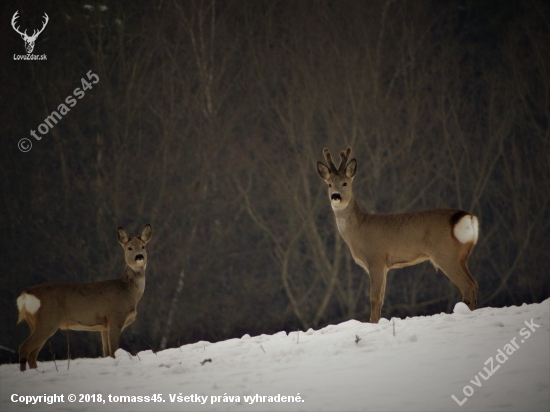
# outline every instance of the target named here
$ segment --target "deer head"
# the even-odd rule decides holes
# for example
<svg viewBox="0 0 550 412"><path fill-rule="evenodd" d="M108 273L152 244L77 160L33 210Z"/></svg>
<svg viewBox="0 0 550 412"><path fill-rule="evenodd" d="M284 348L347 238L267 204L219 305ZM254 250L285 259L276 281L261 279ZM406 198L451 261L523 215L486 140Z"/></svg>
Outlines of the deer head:
<svg viewBox="0 0 550 412"><path fill-rule="evenodd" d="M117 237L125 252L125 260L128 266L130 266L135 272L142 268L145 269L147 264L147 255L145 247L146 243L151 239L152 231L151 227L148 223L142 231L139 237L130 238L126 232L122 227L119 227L117 231Z"/></svg>
<svg viewBox="0 0 550 412"><path fill-rule="evenodd" d="M345 151L340 151L340 163L337 169L334 163L328 148L324 148L323 152L327 165L317 161L317 170L320 176L324 179L328 186L328 194L333 209L336 210L345 208L353 198L352 185L353 178L357 169L357 164L355 159L348 160L352 149L348 147Z"/></svg>
<svg viewBox="0 0 550 412"><path fill-rule="evenodd" d="M16 28L16 21L18 17L18 10L13 15L11 23L14 30L21 35L22 38L25 42L25 47L28 54L31 54L34 48L35 42L39 34L43 31L47 24L49 20L48 14L44 13L45 20L41 29L39 30L34 30L32 36L28 36L26 32L21 32L17 26Z"/></svg>

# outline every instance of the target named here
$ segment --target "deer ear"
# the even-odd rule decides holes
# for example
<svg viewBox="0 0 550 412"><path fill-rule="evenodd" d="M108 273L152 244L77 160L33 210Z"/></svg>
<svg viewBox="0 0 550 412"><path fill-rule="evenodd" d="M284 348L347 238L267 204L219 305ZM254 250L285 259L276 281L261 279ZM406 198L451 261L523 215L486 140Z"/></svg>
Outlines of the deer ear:
<svg viewBox="0 0 550 412"><path fill-rule="evenodd" d="M150 224L147 224L142 231L140 235L140 239L146 243L149 242L152 236L152 228Z"/></svg>
<svg viewBox="0 0 550 412"><path fill-rule="evenodd" d="M129 237L125 230L121 227L119 227L117 231L117 238L120 244L124 246L129 240Z"/></svg>
<svg viewBox="0 0 550 412"><path fill-rule="evenodd" d="M323 178L326 182L330 177L330 170L326 165L319 161L317 163L317 170L321 178Z"/></svg>
<svg viewBox="0 0 550 412"><path fill-rule="evenodd" d="M351 178L353 178L356 173L357 168L357 164L356 159L353 159L349 161L349 162L346 166L345 173L346 177Z"/></svg>

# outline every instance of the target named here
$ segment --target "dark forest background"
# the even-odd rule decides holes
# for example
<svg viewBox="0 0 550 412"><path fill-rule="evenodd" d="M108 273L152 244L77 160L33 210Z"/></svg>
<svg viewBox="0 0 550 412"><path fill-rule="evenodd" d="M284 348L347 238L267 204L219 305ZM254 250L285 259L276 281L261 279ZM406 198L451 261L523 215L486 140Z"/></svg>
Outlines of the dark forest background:
<svg viewBox="0 0 550 412"><path fill-rule="evenodd" d="M550 5L547 1L387 0L358 1L156 0L152 1L80 1L2 2L0 23L1 186L0 201L0 345L13 350L29 335L27 324L17 325L16 297L27 287L46 282L88 282L121 276L125 264L115 233L119 225L135 236L147 222L153 225L145 294L139 304L137 321L122 333L121 347L133 353L151 347L157 350L200 340L217 341L233 337L319 327L353 318L369 321L368 276L354 262L338 233L323 183L314 168L326 145L335 153L350 144L359 166L353 189L364 211L381 213L451 206L475 213L481 221L480 239L468 264L479 285L478 307L535 303L550 297ZM390 272L382 316L388 318L449 312L460 298L459 290L442 274L427 263ZM101 79L39 142L29 135L79 86L90 70ZM36 43L34 54L47 54L47 61L14 61L13 54L25 54L24 43L9 23L17 9L22 30L40 28L44 11L51 19ZM101 355L100 333L70 332L72 357ZM66 335L60 331L50 339L58 359L66 356ZM16 145L23 136L32 139L32 151L22 154ZM1 361L16 361L18 355L3 349ZM38 359L52 359L47 344Z"/></svg>

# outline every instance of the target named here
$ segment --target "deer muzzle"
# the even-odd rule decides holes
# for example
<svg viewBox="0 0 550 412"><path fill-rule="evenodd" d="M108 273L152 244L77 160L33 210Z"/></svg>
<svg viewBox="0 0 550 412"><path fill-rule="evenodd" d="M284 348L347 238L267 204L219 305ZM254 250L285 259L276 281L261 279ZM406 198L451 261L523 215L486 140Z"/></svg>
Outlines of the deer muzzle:
<svg viewBox="0 0 550 412"><path fill-rule="evenodd" d="M337 203L341 202L342 198L340 194L336 192L336 193L331 194L331 201L335 203Z"/></svg>

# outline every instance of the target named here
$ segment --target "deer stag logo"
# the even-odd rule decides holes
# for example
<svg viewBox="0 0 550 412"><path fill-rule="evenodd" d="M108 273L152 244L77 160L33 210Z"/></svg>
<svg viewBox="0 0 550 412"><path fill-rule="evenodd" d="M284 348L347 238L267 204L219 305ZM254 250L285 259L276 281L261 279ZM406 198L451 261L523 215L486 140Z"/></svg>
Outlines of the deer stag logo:
<svg viewBox="0 0 550 412"><path fill-rule="evenodd" d="M18 10L13 15L11 23L14 30L19 34L20 34L25 43L25 47L28 55L32 53L34 48L36 39L44 29L48 23L49 19L48 14L44 13L45 20L41 29L39 30L34 30L32 36L28 36L26 32L21 32L17 26L16 28L16 21L18 17Z"/></svg>

